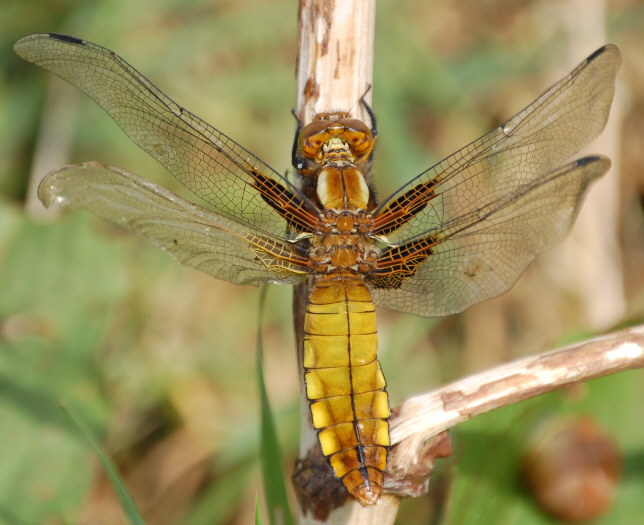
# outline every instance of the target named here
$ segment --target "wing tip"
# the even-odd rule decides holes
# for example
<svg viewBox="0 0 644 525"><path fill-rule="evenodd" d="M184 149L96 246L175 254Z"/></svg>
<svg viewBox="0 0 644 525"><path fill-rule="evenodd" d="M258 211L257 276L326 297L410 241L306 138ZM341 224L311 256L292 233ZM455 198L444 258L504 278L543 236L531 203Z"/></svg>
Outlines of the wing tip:
<svg viewBox="0 0 644 525"><path fill-rule="evenodd" d="M45 175L38 186L37 194L38 198L46 208L67 208L72 207L72 203L69 197L65 195L70 188L66 186L69 181L69 168L82 169L105 168L109 169L111 168L97 161L92 161L74 165L68 165L53 169Z"/></svg>
<svg viewBox="0 0 644 525"><path fill-rule="evenodd" d="M622 62L622 55L620 49L616 45L608 43L610 44L606 44L595 51L587 57L586 62L589 63L606 54L615 55L616 59L614 63L617 67L616 70L621 66Z"/></svg>
<svg viewBox="0 0 644 525"><path fill-rule="evenodd" d="M57 174L64 168L56 168L45 175L38 186L37 195L39 200L41 201L45 208L64 208L70 205L69 200L62 196L59 192L60 189L56 183L57 181Z"/></svg>
<svg viewBox="0 0 644 525"><path fill-rule="evenodd" d="M25 60L29 61L29 57L27 57L22 48L26 46L38 36L42 36L37 34L31 34L33 35L28 35L21 38L14 44L13 49L17 55Z"/></svg>
<svg viewBox="0 0 644 525"><path fill-rule="evenodd" d="M32 34L22 37L14 44L13 49L16 54L25 60L30 62L34 62L32 46L37 45L44 40L55 40L69 44L85 46L87 41L71 36L53 32L49 32L47 33L40 33Z"/></svg>
<svg viewBox="0 0 644 525"><path fill-rule="evenodd" d="M584 157L576 160L575 162L577 166L584 167L591 164L596 164L601 165L602 170L601 171L602 175L608 171L612 164L610 158L603 155L596 154Z"/></svg>

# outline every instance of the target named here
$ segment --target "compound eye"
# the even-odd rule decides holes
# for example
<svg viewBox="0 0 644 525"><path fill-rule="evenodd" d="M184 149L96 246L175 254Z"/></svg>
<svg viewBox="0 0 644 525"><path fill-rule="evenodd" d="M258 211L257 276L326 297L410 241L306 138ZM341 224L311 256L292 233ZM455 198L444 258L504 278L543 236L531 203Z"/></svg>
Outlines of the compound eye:
<svg viewBox="0 0 644 525"><path fill-rule="evenodd" d="M371 131L365 123L357 119L344 118L337 122L346 128L345 129L343 134L351 149L355 154L359 155L368 151L372 146L373 140L373 136Z"/></svg>
<svg viewBox="0 0 644 525"><path fill-rule="evenodd" d="M325 131L320 133L306 137L304 141L301 145L301 150L305 157L310 158L315 158L320 152L323 146L329 139L329 133Z"/></svg>
<svg viewBox="0 0 644 525"><path fill-rule="evenodd" d="M299 140L299 147L304 156L308 158L315 158L319 153L323 145L328 141L330 137L328 129L332 122L325 120L315 120L303 128L300 133Z"/></svg>

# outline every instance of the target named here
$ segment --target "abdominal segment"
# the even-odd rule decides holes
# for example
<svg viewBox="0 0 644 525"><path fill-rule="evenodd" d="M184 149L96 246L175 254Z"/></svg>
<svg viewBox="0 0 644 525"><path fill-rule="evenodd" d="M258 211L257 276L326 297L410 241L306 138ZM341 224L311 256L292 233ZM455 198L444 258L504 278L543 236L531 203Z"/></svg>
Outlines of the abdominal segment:
<svg viewBox="0 0 644 525"><path fill-rule="evenodd" d="M384 472L386 468L389 433L388 419L390 415L385 380L376 356L378 344L376 329L375 309L370 295L361 278L350 276L335 277L331 275L320 278L315 284L307 305L305 324L304 355L305 381L314 426L317 431L322 450L336 476L363 505L371 505L378 501L382 492Z"/></svg>

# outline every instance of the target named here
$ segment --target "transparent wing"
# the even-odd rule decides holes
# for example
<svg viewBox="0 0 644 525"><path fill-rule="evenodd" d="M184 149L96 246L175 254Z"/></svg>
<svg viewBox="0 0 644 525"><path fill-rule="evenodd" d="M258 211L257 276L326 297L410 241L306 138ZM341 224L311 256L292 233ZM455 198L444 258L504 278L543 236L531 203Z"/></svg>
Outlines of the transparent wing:
<svg viewBox="0 0 644 525"><path fill-rule="evenodd" d="M14 49L19 56L48 70L79 88L97 102L136 144L158 161L193 192L213 206L216 211L228 217L232 217L266 233L286 237L287 223L255 188L259 184L284 187L310 210L314 210L314 206L282 176L231 139L174 102L125 61L110 50L77 38L52 33L31 35L23 38L15 44ZM311 218L306 211L299 211L305 215L304 222Z"/></svg>
<svg viewBox="0 0 644 525"><path fill-rule="evenodd" d="M525 192L501 202L493 210L481 211L479 216L462 218L463 229L451 231L446 237L437 236L431 239L420 255L422 262L415 268L412 277L403 280L395 271L371 277L372 294L375 304L407 313L430 317L437 317L461 312L473 304L501 295L511 288L537 254L562 241L570 231L590 183L609 170L610 159L596 155L572 162L553 172ZM405 257L399 257L394 268L405 268ZM406 258L414 263L412 254Z"/></svg>
<svg viewBox="0 0 644 525"><path fill-rule="evenodd" d="M621 64L621 53L615 45L607 45L596 51L564 78L549 89L522 111L499 127L460 150L412 180L382 202L374 212L374 234L383 233L390 245L400 245L419 238L438 234L442 236L452 230L462 230L464 221L475 221L480 210L493 209L497 202L504 202L510 196L522 193L533 186L577 152L604 129L613 99L616 74Z"/></svg>
<svg viewBox="0 0 644 525"><path fill-rule="evenodd" d="M378 269L368 279L374 287L372 294L377 304L401 311L426 316L439 316L457 313L476 303L502 294L513 285L536 255L562 240L571 228L589 183L609 170L610 161L603 157L589 157L558 168L558 166L601 132L605 126L614 94L616 74L621 64L621 55L617 47L608 44L595 52L569 74L505 124L444 160L406 185L379 206L374 213L373 234L383 236L391 246L378 261Z"/></svg>
<svg viewBox="0 0 644 525"><path fill-rule="evenodd" d="M208 211L147 180L120 169L95 162L63 167L49 173L39 185L38 196L45 206L83 208L134 233L144 235L181 263L235 284L257 284L267 282L296 284L307 276L307 258L298 252L296 248L286 241L243 226L232 220Z"/></svg>

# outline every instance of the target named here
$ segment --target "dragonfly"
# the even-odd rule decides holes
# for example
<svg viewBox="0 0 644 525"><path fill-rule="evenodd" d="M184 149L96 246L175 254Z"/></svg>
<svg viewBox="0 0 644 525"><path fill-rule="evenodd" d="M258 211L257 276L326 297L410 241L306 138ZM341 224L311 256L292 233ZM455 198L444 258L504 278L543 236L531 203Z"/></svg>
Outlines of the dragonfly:
<svg viewBox="0 0 644 525"><path fill-rule="evenodd" d="M97 162L66 166L46 174L37 193L45 206L83 208L136 234L144 235L181 263L234 284L307 284L308 296L304 325L305 388L320 447L335 476L364 507L376 504L382 495L389 447L389 406L385 379L377 357L378 346L375 305L418 316L435 317L459 313L474 304L500 295L510 289L536 255L563 240L571 229L590 184L608 171L611 161L601 154L568 160L605 129L622 55L613 44L601 47L514 117L410 180L379 203L369 177L377 135L374 114L362 99L372 122L367 123L352 116L350 111L321 113L309 124L299 123L292 153L296 179L292 182L217 129L174 102L123 59L110 50L76 37L50 33L25 36L14 45L18 55L75 85L98 103L131 139L209 206L201 207L135 174Z"/></svg>

